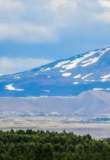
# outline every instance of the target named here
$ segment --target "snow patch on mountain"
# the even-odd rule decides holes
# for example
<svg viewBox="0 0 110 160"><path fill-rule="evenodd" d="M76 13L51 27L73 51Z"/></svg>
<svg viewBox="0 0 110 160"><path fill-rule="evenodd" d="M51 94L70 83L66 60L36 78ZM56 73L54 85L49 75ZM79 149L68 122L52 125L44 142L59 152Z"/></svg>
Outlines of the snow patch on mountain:
<svg viewBox="0 0 110 160"><path fill-rule="evenodd" d="M82 80L86 79L88 77L94 73L90 73L82 77Z"/></svg>
<svg viewBox="0 0 110 160"><path fill-rule="evenodd" d="M14 75L15 80L16 79L20 79L20 76L18 75Z"/></svg>
<svg viewBox="0 0 110 160"><path fill-rule="evenodd" d="M79 82L75 82L72 84L76 85L80 83Z"/></svg>
<svg viewBox="0 0 110 160"><path fill-rule="evenodd" d="M93 51L89 53L84 55L80 58L78 58L74 60L69 64L63 66L61 67L67 69L65 70L71 69L77 67L78 63L79 63L85 59L95 54L97 52Z"/></svg>
<svg viewBox="0 0 110 160"><path fill-rule="evenodd" d="M61 71L58 71L62 73L66 71L64 70L60 70Z"/></svg>
<svg viewBox="0 0 110 160"><path fill-rule="evenodd" d="M87 81L94 82L96 81L93 79Z"/></svg>
<svg viewBox="0 0 110 160"><path fill-rule="evenodd" d="M80 66L85 67L94 63L98 61L100 57L96 57L89 59L88 62Z"/></svg>
<svg viewBox="0 0 110 160"><path fill-rule="evenodd" d="M66 73L62 74L62 76L66 77L71 76L71 73Z"/></svg>
<svg viewBox="0 0 110 160"><path fill-rule="evenodd" d="M93 88L93 90L98 91L110 91L110 88Z"/></svg>
<svg viewBox="0 0 110 160"><path fill-rule="evenodd" d="M81 77L81 74L79 74L75 76L72 78L76 79Z"/></svg>
<svg viewBox="0 0 110 160"><path fill-rule="evenodd" d="M82 62L83 64L84 62L84 64L80 66L85 67L92 64L97 62L103 54L106 54L104 53L108 50L106 48L104 51L100 51L99 54L99 56L91 58L87 60Z"/></svg>
<svg viewBox="0 0 110 160"><path fill-rule="evenodd" d="M71 61L69 60L65 60L67 61L58 62L60 63L56 64L54 68L58 68L65 64L69 63Z"/></svg>
<svg viewBox="0 0 110 160"><path fill-rule="evenodd" d="M49 93L51 91L47 90L43 90L44 92L48 92Z"/></svg>
<svg viewBox="0 0 110 160"><path fill-rule="evenodd" d="M110 46L106 46L105 51L109 51L110 50Z"/></svg>
<svg viewBox="0 0 110 160"><path fill-rule="evenodd" d="M101 75L102 82L104 82L108 80L110 80L110 74L102 76Z"/></svg>
<svg viewBox="0 0 110 160"><path fill-rule="evenodd" d="M13 84L9 84L5 86L6 91L7 90L14 91L23 91L25 89L18 89L13 86Z"/></svg>
<svg viewBox="0 0 110 160"><path fill-rule="evenodd" d="M41 70L43 72L51 70L51 68L47 67L49 68L45 68Z"/></svg>
<svg viewBox="0 0 110 160"><path fill-rule="evenodd" d="M102 88L93 88L93 90L98 91L102 91L104 89Z"/></svg>

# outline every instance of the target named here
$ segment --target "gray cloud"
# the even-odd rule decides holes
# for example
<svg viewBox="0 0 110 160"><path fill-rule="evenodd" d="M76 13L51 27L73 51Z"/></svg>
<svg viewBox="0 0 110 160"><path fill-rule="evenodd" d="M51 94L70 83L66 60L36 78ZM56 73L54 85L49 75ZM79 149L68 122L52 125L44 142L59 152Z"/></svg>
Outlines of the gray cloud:
<svg viewBox="0 0 110 160"><path fill-rule="evenodd" d="M74 29L84 24L84 27L86 27L86 23L90 22L93 27L95 23L99 23L96 21L101 21L101 23L105 23L105 22L109 23L110 7L110 2L106 0L92 0L94 1L88 0L83 1L81 0L40 0L42 1L34 0L33 1L27 0L13 0L15 1L9 0L0 0L0 40L12 40L22 42L29 42L33 43L57 41L60 39L62 32L65 32L67 29L69 33L69 28L73 28L73 32L75 32L75 30Z"/></svg>

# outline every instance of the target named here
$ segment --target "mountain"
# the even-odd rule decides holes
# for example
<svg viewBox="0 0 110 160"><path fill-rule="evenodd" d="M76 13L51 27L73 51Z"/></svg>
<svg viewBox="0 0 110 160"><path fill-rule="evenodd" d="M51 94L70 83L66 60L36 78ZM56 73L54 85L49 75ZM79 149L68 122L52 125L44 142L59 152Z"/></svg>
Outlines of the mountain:
<svg viewBox="0 0 110 160"><path fill-rule="evenodd" d="M28 114L33 112L34 114L41 115L52 115L56 116L65 115L77 115L81 116L81 115L85 116L89 116L106 115L110 115L110 94L105 92L99 91L87 91L77 96L57 97L52 96L48 97L24 97L18 97L20 98L14 97L1 97L0 100L0 112L7 111L8 111L8 113L13 112L11 111L20 113L19 112L23 113L27 115L27 110L28 112Z"/></svg>
<svg viewBox="0 0 110 160"><path fill-rule="evenodd" d="M99 49L82 54L71 57L63 60L59 60L52 63L35 68L31 70L26 71L14 74L11 74L0 76L0 97L19 97L40 96L73 96L78 95L86 91L93 90L97 90L101 91L110 92L110 46L109 46L102 49Z"/></svg>

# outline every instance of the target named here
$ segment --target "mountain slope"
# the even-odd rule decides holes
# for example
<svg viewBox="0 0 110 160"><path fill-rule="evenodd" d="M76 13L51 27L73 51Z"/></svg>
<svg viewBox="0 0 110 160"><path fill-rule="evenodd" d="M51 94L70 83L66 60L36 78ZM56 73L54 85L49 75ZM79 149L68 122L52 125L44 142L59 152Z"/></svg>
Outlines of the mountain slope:
<svg viewBox="0 0 110 160"><path fill-rule="evenodd" d="M38 96L70 96L77 95L85 91L92 90L99 90L103 91L110 92L110 47L104 47L106 48L96 50L82 54L63 60L56 61L52 63L23 72L15 74L0 76L0 97L17 97Z"/></svg>
<svg viewBox="0 0 110 160"><path fill-rule="evenodd" d="M39 113L43 115L47 114L54 115L85 115L90 116L102 115L110 114L110 94L105 92L99 91L87 91L77 96L63 97L52 97L54 96L48 97L37 97L31 98L33 97L23 98L18 98L14 97L10 98L5 97L0 98L0 112L6 111L11 112L11 111L16 112L22 112L20 113L27 112L34 112L35 114L39 114Z"/></svg>

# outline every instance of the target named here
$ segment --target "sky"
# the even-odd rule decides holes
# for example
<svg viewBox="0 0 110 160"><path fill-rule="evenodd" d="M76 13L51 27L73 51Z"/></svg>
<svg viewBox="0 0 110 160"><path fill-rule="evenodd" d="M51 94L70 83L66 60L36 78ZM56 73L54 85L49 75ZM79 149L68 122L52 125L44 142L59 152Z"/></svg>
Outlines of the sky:
<svg viewBox="0 0 110 160"><path fill-rule="evenodd" d="M83 53L110 45L110 0L48 0L0 0L0 74L7 74L22 71L29 69L34 68L41 65L46 64L59 59L63 59L71 57L77 54Z"/></svg>

